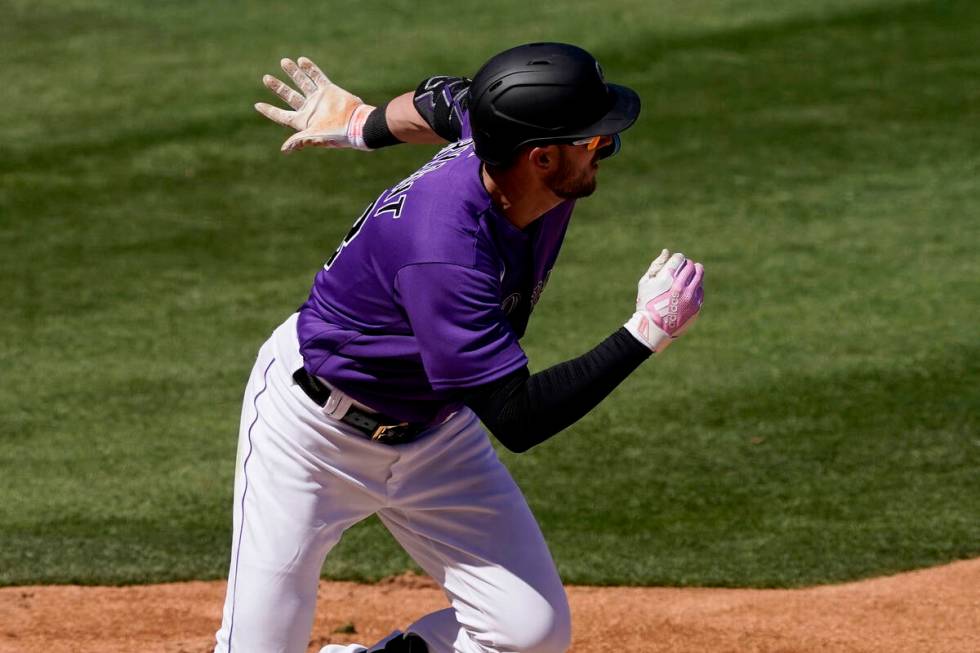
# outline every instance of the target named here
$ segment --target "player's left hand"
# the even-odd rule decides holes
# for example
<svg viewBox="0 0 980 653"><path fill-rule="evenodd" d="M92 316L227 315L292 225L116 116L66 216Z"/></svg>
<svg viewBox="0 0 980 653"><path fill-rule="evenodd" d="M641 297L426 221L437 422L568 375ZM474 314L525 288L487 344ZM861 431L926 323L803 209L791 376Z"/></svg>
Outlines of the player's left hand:
<svg viewBox="0 0 980 653"><path fill-rule="evenodd" d="M367 150L363 140L363 125L368 115L375 108L330 81L318 66L306 57L300 57L296 62L287 58L281 59L281 66L297 86L298 92L275 77L267 74L263 78L264 85L275 93L294 110L289 111L261 102L255 104L255 109L274 122L294 128L298 132L286 140L280 149L285 153L307 147L350 148Z"/></svg>
<svg viewBox="0 0 980 653"><path fill-rule="evenodd" d="M634 337L654 351L659 353L684 332L698 317L704 297L702 284L704 271L703 265L690 260L680 253L672 254L665 248L652 263L639 281L635 312L625 326Z"/></svg>

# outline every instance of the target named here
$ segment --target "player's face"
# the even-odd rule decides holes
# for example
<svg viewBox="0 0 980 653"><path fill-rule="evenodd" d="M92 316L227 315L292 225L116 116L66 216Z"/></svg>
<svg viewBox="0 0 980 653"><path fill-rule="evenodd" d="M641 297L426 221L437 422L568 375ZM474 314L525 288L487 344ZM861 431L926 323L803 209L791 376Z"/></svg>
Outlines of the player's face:
<svg viewBox="0 0 980 653"><path fill-rule="evenodd" d="M575 199L589 196L595 191L597 183L596 178L601 147L612 141L606 142L600 140L596 142L596 146L592 147L584 143L576 145L558 145L558 166L545 180L550 190L557 196L563 199Z"/></svg>

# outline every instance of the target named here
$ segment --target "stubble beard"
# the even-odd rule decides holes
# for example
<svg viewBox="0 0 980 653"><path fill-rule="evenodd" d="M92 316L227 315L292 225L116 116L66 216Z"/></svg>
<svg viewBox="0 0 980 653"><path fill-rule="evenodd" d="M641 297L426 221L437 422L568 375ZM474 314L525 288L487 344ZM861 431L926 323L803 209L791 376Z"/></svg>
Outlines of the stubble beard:
<svg viewBox="0 0 980 653"><path fill-rule="evenodd" d="M576 172L565 155L559 151L559 166L555 171L546 181L548 188L558 197L566 200L587 197L594 193L597 183L593 168Z"/></svg>

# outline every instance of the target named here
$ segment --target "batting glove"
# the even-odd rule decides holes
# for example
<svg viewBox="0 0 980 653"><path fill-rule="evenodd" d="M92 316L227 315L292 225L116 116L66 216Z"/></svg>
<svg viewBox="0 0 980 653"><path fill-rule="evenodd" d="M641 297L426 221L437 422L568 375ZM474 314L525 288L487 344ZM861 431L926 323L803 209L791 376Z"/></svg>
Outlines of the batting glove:
<svg viewBox="0 0 980 653"><path fill-rule="evenodd" d="M348 148L368 150L363 139L363 126L368 116L375 107L364 103L361 99L332 83L316 64L304 57L300 57L297 62L287 58L281 59L281 67L295 83L301 92L295 90L275 77L268 75L263 76L263 84L275 93L291 107L293 111L284 110L261 102L255 104L255 109L274 122L294 129L298 132L286 140L280 149L285 153L307 147Z"/></svg>
<svg viewBox="0 0 980 653"><path fill-rule="evenodd" d="M702 304L704 295L702 284L704 270L702 265L689 260L681 253L672 254L665 248L639 280L636 311L625 326L634 337L655 352L661 352L696 320Z"/></svg>

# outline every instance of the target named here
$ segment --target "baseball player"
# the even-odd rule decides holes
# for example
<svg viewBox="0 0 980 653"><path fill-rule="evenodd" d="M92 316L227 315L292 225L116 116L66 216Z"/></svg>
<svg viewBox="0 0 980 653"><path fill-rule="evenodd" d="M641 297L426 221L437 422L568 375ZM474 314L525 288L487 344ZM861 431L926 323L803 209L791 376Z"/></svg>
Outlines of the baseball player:
<svg viewBox="0 0 980 653"><path fill-rule="evenodd" d="M259 103L255 108L270 119L297 130L281 148L340 147L373 150L399 143L449 143L427 163L371 201L316 276L307 302L276 329L260 350L244 397L234 495L234 522L228 590L215 651L219 653L299 653L308 647L320 571L326 555L347 528L375 513L419 565L442 586L452 607L423 617L370 647L327 645L323 653L560 653L570 646L570 620L566 596L547 546L520 490L496 456L482 423L509 450L524 452L579 420L654 352L660 352L694 321L703 300L701 264L664 249L640 278L636 302L625 325L584 355L531 375L519 341L553 268L576 200L594 192L600 162L618 152L621 133L635 122L641 106L634 90L605 82L600 64L586 51L564 43L523 44L492 57L472 78L434 77L377 108L336 86L308 59L281 61L296 89L268 75L263 80L292 110Z"/></svg>

